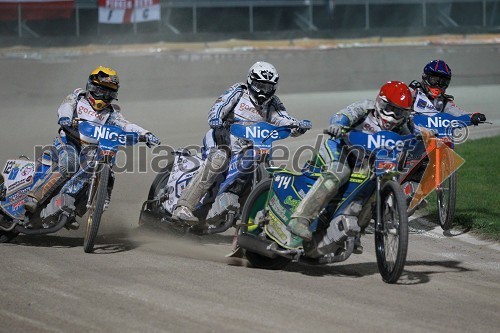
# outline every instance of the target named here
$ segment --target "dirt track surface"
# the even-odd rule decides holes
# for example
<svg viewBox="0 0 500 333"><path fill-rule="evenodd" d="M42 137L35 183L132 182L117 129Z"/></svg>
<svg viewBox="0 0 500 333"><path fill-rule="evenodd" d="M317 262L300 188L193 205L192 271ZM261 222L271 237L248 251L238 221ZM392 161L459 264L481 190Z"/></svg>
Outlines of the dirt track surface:
<svg viewBox="0 0 500 333"><path fill-rule="evenodd" d="M362 239L366 251L361 255L353 255L345 262L327 266L292 264L283 271L266 271L248 267L245 260L224 258L230 249L231 233L206 237L191 236L176 238L157 230L137 229L138 212L155 174L150 172L118 174L110 208L104 215L94 255L82 253L83 230L36 237L20 236L11 244L0 244L0 298L0 332L346 332L359 331L382 332L496 332L500 326L500 244L481 241L456 229L446 236L435 225L416 219L411 222L412 230L405 272L397 285L388 285L382 282L377 270L372 234ZM471 129L471 136L498 135L500 120L497 99L499 89L498 46L440 46L374 48L320 51L181 52L119 56L105 55L85 55L32 59L0 58L2 106L0 110L0 162L22 153L32 157L33 144L49 144L56 130L56 109L63 97L73 89L84 84L89 71L99 63L116 67L123 79L119 103L127 117L160 135L164 143L175 147L199 143L206 129L206 114L213 101L229 84L243 79L248 67L257 59L267 59L276 65L282 76L279 96L294 116L313 120L314 130L299 138L286 141L292 150L304 144L312 145L332 113L354 101L374 97L379 84L391 78L407 81L417 78L427 59L445 58L456 73L456 84L449 89L463 109L485 113L495 124Z"/></svg>

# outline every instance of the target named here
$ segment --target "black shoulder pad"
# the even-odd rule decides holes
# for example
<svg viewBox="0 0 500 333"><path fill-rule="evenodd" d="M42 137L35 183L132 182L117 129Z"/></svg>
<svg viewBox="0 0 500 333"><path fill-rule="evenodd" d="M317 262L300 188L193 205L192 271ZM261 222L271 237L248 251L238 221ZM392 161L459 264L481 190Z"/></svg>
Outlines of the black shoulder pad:
<svg viewBox="0 0 500 333"><path fill-rule="evenodd" d="M421 84L422 83L416 80L414 80L409 84L409 88L414 89L414 90L416 89L420 89L418 88L422 89L423 88Z"/></svg>

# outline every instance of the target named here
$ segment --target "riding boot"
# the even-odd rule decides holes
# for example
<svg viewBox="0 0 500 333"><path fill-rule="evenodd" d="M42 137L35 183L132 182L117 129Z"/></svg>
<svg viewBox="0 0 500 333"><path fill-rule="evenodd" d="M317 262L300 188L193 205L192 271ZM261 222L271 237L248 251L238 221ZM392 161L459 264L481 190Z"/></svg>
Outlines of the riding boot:
<svg viewBox="0 0 500 333"><path fill-rule="evenodd" d="M35 212L39 205L43 203L46 199L52 195L55 190L65 182L67 178L63 176L60 172L54 171L46 176L46 178L40 179L35 185L30 192L28 192L24 203L24 207L28 212L33 213Z"/></svg>
<svg viewBox="0 0 500 333"><path fill-rule="evenodd" d="M309 242L312 238L312 234L309 228L311 221L315 219L331 199L336 195L341 182L336 174L329 170L327 170L321 174L307 194L300 203L292 216L287 228L291 232Z"/></svg>
<svg viewBox="0 0 500 333"><path fill-rule="evenodd" d="M195 225L199 223L198 218L192 213L201 199L208 191L214 183L218 174L222 172L227 160L226 152L222 150L216 150L214 153L209 155L206 162L200 167L199 171L184 190L181 195L177 203L177 205L172 215L173 219L178 219L192 225Z"/></svg>

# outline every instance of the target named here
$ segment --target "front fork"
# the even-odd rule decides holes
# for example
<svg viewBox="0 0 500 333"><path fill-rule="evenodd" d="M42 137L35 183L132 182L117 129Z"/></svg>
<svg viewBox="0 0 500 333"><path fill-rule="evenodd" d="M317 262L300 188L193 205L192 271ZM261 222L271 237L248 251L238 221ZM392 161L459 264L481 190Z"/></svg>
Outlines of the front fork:
<svg viewBox="0 0 500 333"><path fill-rule="evenodd" d="M98 168L99 164L97 162L92 169L92 175L90 179L89 193L87 202L86 206L88 210L89 209L91 208L94 195L93 196L95 186L96 186L97 177L96 173L97 174L96 170L98 170Z"/></svg>
<svg viewBox="0 0 500 333"><path fill-rule="evenodd" d="M381 199L382 201L381 194L381 177L376 177L376 194L377 192L376 199L376 216L375 227L375 231L382 231L382 226L381 222L382 218L382 212L381 205L382 207Z"/></svg>

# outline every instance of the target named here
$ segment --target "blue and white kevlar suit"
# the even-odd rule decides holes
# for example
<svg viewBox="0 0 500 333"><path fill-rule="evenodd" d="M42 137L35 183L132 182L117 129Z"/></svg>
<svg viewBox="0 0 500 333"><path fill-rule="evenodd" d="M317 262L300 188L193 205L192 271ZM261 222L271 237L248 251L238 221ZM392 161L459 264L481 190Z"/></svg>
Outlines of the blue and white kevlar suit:
<svg viewBox="0 0 500 333"><path fill-rule="evenodd" d="M248 88L245 83L236 83L221 95L215 102L209 112L208 117L209 124L229 124L238 123L243 125L263 121L279 126L298 124L298 120L288 115L285 107L278 97L274 95L261 107L255 106L250 99ZM201 168L199 172L182 193L176 205L186 207L193 212L203 196L215 183L217 175L227 170L229 161L232 156L243 158L242 148L249 143L231 135L228 149L222 149L215 136L215 130L211 128L205 135L203 142L207 155L206 163ZM241 189L237 188L237 180L241 178L242 168L231 169L232 176L227 178L221 185L218 198L209 213L207 219L222 213L225 203L219 200L223 200L222 194L228 191L237 195ZM292 136L297 136L306 132L297 128L292 131Z"/></svg>
<svg viewBox="0 0 500 333"><path fill-rule="evenodd" d="M75 197L84 186L90 177L90 173L86 172L88 170L89 164L95 156L95 146L91 145L98 142L88 137L81 137L77 130L69 132L60 129L59 134L54 140L54 149L50 149L50 155L44 154L43 160L51 159L55 166L50 174L49 173L43 178L38 181L28 195L34 199L38 205L42 203L61 185L66 182L60 192ZM117 126L124 130L139 133L141 136L149 132L138 125L126 121L121 113L118 105L112 104L100 111L95 111L85 97L87 91L79 88L75 90L64 99L58 110L58 123L60 124L62 120L72 120L76 118L83 120L91 121L100 124L105 124Z"/></svg>

